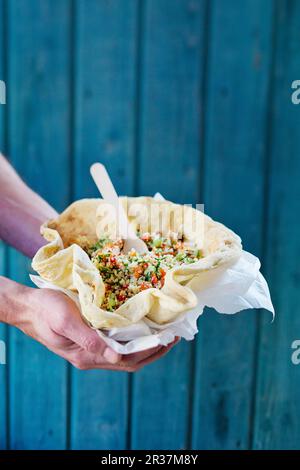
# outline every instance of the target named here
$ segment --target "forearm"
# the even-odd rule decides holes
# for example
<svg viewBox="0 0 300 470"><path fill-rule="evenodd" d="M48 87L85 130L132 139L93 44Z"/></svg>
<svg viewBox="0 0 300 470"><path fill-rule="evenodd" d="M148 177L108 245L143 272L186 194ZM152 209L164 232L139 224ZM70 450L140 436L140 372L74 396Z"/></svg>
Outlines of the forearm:
<svg viewBox="0 0 300 470"><path fill-rule="evenodd" d="M32 257L44 242L43 238L40 235L40 225L47 220L57 216L56 211L50 206L39 196L30 189L21 179L5 159L0 154L0 238L28 256Z"/></svg>
<svg viewBox="0 0 300 470"><path fill-rule="evenodd" d="M26 301L27 295L27 291L30 291L31 289L8 279L0 275L0 323L5 323L15 325L20 318L30 308Z"/></svg>

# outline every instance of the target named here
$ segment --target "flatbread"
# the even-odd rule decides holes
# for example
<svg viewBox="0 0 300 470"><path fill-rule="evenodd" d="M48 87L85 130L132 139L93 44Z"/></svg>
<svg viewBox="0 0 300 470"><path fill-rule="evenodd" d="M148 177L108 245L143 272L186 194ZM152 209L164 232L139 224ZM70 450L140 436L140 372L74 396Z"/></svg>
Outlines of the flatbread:
<svg viewBox="0 0 300 470"><path fill-rule="evenodd" d="M236 261L242 253L241 240L235 233L194 208L180 205L167 201L158 201L149 197L119 198L129 215L129 219L134 229L151 232L161 231L166 237L170 231L177 231L184 234L185 240L193 242L202 250L203 258L193 264L177 266L167 272L163 289L151 288L143 291L130 298L115 311L111 312L102 309L101 305L104 297L105 287L100 274L83 248L95 243L102 234L114 236L117 224L114 210L101 199L83 199L73 203L56 220L51 220L42 225L41 233L49 243L39 249L32 261L32 267L44 279L58 286L78 293L82 314L92 327L103 329L127 326L146 317L159 324L163 324L175 320L180 314L197 306L196 292L206 283L208 271Z"/></svg>

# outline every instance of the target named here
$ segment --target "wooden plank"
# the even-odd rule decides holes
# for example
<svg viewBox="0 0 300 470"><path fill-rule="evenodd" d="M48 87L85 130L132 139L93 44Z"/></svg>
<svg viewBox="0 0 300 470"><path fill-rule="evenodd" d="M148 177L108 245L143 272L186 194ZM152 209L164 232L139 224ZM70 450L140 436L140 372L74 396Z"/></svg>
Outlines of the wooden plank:
<svg viewBox="0 0 300 470"><path fill-rule="evenodd" d="M76 41L77 46L75 82L76 92L75 112L76 116L76 140L75 183L76 197L94 197L99 195L89 175L89 164L97 160L107 165L111 176L121 194L131 194L133 189L134 160L133 158L135 118L135 84L134 80L135 72L137 5L136 0L125 2L121 0L112 0L108 2L100 2L96 0L91 0L87 2L77 1L75 12L77 16Z"/></svg>
<svg viewBox="0 0 300 470"><path fill-rule="evenodd" d="M0 364L0 392L1 396L0 405L0 450L6 449L7 445L7 398L6 394L7 376L7 365ZM0 274L3 275L5 274L5 253L4 244L0 243ZM7 349L6 327L4 325L0 325L0 341L5 343Z"/></svg>
<svg viewBox="0 0 300 470"><path fill-rule="evenodd" d="M7 377L7 366L0 365L0 442L0 450L5 449L7 445L7 399L6 395ZM0 80L5 80L4 48L3 46L5 42L4 18L5 16L4 1L0 0L0 76ZM5 114L6 107L0 104L0 152L4 151L5 124L6 112ZM0 240L0 275L5 275L6 259L6 254L4 245ZM0 341L7 343L6 333L7 329L6 326L0 324Z"/></svg>
<svg viewBox="0 0 300 470"><path fill-rule="evenodd" d="M300 412L299 403L300 369L291 362L291 345L294 340L299 339L300 324L299 311L299 283L300 275L298 257L300 230L299 222L300 202L300 189L299 185L300 165L299 157L300 145L299 141L300 107L291 103L292 82L299 79L300 61L299 51L300 33L299 26L300 2L277 1L276 26L276 46L272 87L272 101L270 105L270 147L268 175L268 209L264 227L264 248L266 255L266 272L270 285L276 312L275 322L271 325L267 318L261 318L260 328L259 363L256 394L255 419L253 446L256 449L299 449L300 435Z"/></svg>
<svg viewBox="0 0 300 470"><path fill-rule="evenodd" d="M210 3L210 18L209 51L206 95L204 200L206 213L229 226L242 236L245 249L258 255L262 253L261 241L264 194L265 142L268 102L268 83L270 66L272 27L272 1L248 0L243 2L218 0ZM233 316L221 316L208 310L199 323L200 333L197 342L196 357L192 438L192 447L198 449L243 449L249 446L252 400L252 389L255 373L254 369L256 322L260 312L252 311Z"/></svg>
<svg viewBox="0 0 300 470"><path fill-rule="evenodd" d="M6 449L7 445L7 398L6 394L7 388L7 369L8 365L0 364L0 397L1 395L0 404L0 450ZM0 275L5 275L5 249L4 245L0 240ZM7 338L6 334L7 330L6 326L0 324L0 341L5 343L7 353Z"/></svg>
<svg viewBox="0 0 300 470"><path fill-rule="evenodd" d="M137 15L137 1L125 2L121 0L114 0L107 2L92 1L86 2L77 2L75 11L76 25L75 86L76 90L75 111L75 184L74 198L98 196L96 188L89 174L90 164L98 160L106 164L119 193L131 194L133 190L135 106L135 67L136 57L135 50ZM128 374L102 371L98 371L84 372L73 371L72 378L73 387L71 425L71 449L126 449Z"/></svg>
<svg viewBox="0 0 300 470"><path fill-rule="evenodd" d="M140 97L141 122L138 159L140 168L138 183L139 194L152 195L159 190L166 198L183 203L198 203L199 192L200 152L199 131L201 102L199 97L202 78L203 38L205 18L205 2L199 1L166 0L162 2L150 1L146 2L141 29L141 42L142 46ZM189 395L191 352L191 345L183 341L168 356L140 371L133 379L132 441L131 446L135 449L181 449L187 446L189 407Z"/></svg>
<svg viewBox="0 0 300 470"><path fill-rule="evenodd" d="M8 55L9 61L9 153L16 168L29 184L59 210L67 204L68 199L69 175L69 73L70 31L69 0L63 0L56 2L49 0L38 2L31 0L9 0L8 7L9 47ZM66 370L64 361L56 357L39 344L24 336L20 331L11 330L10 376L10 447L14 449L39 449L64 448L66 441ZM30 260L25 259L14 251L10 251L9 270L11 277L22 283L28 283L28 275L30 268Z"/></svg>

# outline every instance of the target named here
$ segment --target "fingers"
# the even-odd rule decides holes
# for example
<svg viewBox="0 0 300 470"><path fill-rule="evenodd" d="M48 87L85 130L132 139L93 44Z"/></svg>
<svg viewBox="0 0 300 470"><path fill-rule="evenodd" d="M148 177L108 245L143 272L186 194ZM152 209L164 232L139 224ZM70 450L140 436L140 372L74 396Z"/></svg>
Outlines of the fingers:
<svg viewBox="0 0 300 470"><path fill-rule="evenodd" d="M178 341L178 337L167 347L158 346L154 348L125 356L120 355L110 348L95 331L85 324L81 317L80 313L74 302L65 295L50 289L45 289L41 290L33 289L35 293L34 299L36 310L40 314L36 322L38 326L30 334L51 350L64 358L76 367L80 369L107 369L133 372L165 355ZM29 330L24 328L27 334Z"/></svg>
<svg viewBox="0 0 300 470"><path fill-rule="evenodd" d="M146 359L141 363L137 364L140 366L138 367L143 367L150 364L150 363L154 362L163 357L172 349L174 345L178 343L179 340L176 339L175 341L168 345L169 346L164 347L151 356Z"/></svg>
<svg viewBox="0 0 300 470"><path fill-rule="evenodd" d="M126 364L122 364L122 361L116 365L109 363L104 357L99 354L93 354L86 351L79 347L78 345L74 344L72 348L71 346L68 351L64 350L59 351L59 354L74 366L78 369L83 370L98 369L111 370L115 370L129 372L133 372L135 367Z"/></svg>
<svg viewBox="0 0 300 470"><path fill-rule="evenodd" d="M138 354L140 360L137 362L137 355L138 353L126 356L116 364L112 364L108 362L99 354L94 354L86 351L76 345L68 349L68 351L64 350L59 353L77 368L82 370L93 369L105 369L128 372L135 372L137 371L146 365L157 360L167 354L178 341L176 338L173 342L166 347L160 346Z"/></svg>
<svg viewBox="0 0 300 470"><path fill-rule="evenodd" d="M157 357L157 353L161 352L162 356L165 349L168 348L168 350L176 344L180 339L181 338L175 338L174 341L165 347L161 345L158 346L154 348L148 349L144 351L139 352L130 354L125 356L124 354L122 361L124 363L126 363L131 365L145 363L145 361L153 357L153 356Z"/></svg>
<svg viewBox="0 0 300 470"><path fill-rule="evenodd" d="M63 308L60 309L60 316L57 323L57 333L71 340L85 351L97 356L100 355L108 362L114 364L121 360L121 356L109 347L106 344L95 331L85 324L80 315L80 313L73 301L72 301L64 295L63 302Z"/></svg>
<svg viewBox="0 0 300 470"><path fill-rule="evenodd" d="M59 354L80 369L86 369L97 368L130 371L134 371L160 358L168 352L178 340L177 338L167 347L158 346L144 351L124 356L123 357L108 346L106 344L95 331L85 324L81 317L79 310L71 299L61 293L58 299L56 319L52 326L53 332L74 343L74 348L72 347L67 350L60 348Z"/></svg>
<svg viewBox="0 0 300 470"><path fill-rule="evenodd" d="M174 344L172 343L166 347L161 346L157 348L157 352L143 360L138 363L134 363L127 359L128 356L123 356L124 358L120 363L113 365L104 364L100 366L97 366L97 368L114 370L117 371L136 372L145 366L159 359L167 354L172 348Z"/></svg>
<svg viewBox="0 0 300 470"><path fill-rule="evenodd" d="M73 324L68 327L67 332L68 337L72 340L79 346L87 353L91 356L98 357L102 357L102 359L112 364L118 363L121 359L121 355L116 352L109 347L105 343L96 332L86 325L82 321L82 325Z"/></svg>
<svg viewBox="0 0 300 470"><path fill-rule="evenodd" d="M160 345L153 348L149 349L143 351L122 356L122 362L133 365L137 364L144 361L145 360L156 353L164 347Z"/></svg>
<svg viewBox="0 0 300 470"><path fill-rule="evenodd" d="M166 347L162 346L160 347L150 355L139 362L135 364L136 369L134 370L136 371L149 364L156 361L166 355L173 347L176 344L180 341L180 338L176 337L173 342L166 346ZM128 355L127 358L124 359L123 363L127 362Z"/></svg>

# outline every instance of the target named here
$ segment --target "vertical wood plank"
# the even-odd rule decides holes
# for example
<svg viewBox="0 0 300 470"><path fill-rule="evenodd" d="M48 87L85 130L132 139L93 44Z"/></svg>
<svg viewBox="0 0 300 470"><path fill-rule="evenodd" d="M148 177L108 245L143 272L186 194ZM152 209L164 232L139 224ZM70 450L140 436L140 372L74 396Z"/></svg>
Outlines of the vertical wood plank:
<svg viewBox="0 0 300 470"><path fill-rule="evenodd" d="M259 368L256 393L255 421L253 445L255 449L299 449L300 435L300 411L299 404L300 368L291 362L291 344L296 339L300 339L299 300L300 302L299 286L300 274L298 258L300 230L299 222L300 204L300 192L299 181L300 175L299 144L300 107L291 103L291 85L294 80L299 80L300 62L299 48L300 38L299 20L300 14L300 3L295 1L277 1L276 30L276 43L272 89L270 140L268 199L268 207L264 230L265 236L266 270L275 306L276 314L275 322L271 325L267 318L262 318L260 323Z"/></svg>
<svg viewBox="0 0 300 470"><path fill-rule="evenodd" d="M198 202L199 190L200 152L199 132L200 122L200 91L202 80L203 43L205 22L205 2L201 1L166 0L159 2L149 0L145 2L141 40L143 45L141 61L140 108L139 164L138 187L140 194L152 195L159 190L165 197L177 202L194 204ZM133 378L132 443L132 448L155 449L178 449L187 447L189 408L189 389L190 379L191 345L183 341L168 356L138 372Z"/></svg>
<svg viewBox="0 0 300 470"><path fill-rule="evenodd" d="M106 164L119 193L132 194L134 178L135 83L137 7L137 1L112 0L108 2L100 2L96 0L77 1L75 10L76 22L75 91L75 177L74 198L89 197L98 197L99 195L89 173L90 164L100 160ZM73 371L72 378L73 388L71 422L71 449L126 449L128 374L97 370L86 372Z"/></svg>
<svg viewBox="0 0 300 470"><path fill-rule="evenodd" d="M9 49L8 53L9 67L9 152L14 165L27 182L60 211L68 203L69 170L69 47L70 27L69 14L70 4L69 0L35 2L34 0L9 0L8 8ZM64 361L56 357L39 344L26 337L19 331L11 330L10 379L10 448L15 449L60 449L65 447L66 437L66 370ZM31 262L12 250L9 259L9 275L19 282L27 283Z"/></svg>
<svg viewBox="0 0 300 470"><path fill-rule="evenodd" d="M231 227L242 237L245 249L258 255L262 253L261 241L264 192L265 144L268 102L268 88L271 52L272 22L272 1L248 0L243 2L215 0L211 2L210 19L209 52L206 95L204 196L205 210L209 215ZM249 447L252 405L252 392L255 373L254 364L257 317L263 313L254 311L244 312L234 316L223 316L207 310L199 325L200 333L197 341L195 375L192 446L197 449L240 449Z"/></svg>
<svg viewBox="0 0 300 470"><path fill-rule="evenodd" d="M6 396L7 388L7 369L8 365L0 365L0 427L0 450L6 449L7 445L7 394ZM5 275L5 248L4 244L0 240L0 275ZM6 326L0 324L0 341L4 341L6 345L6 353L7 351L7 338L6 334L7 330ZM1 126L1 120L0 123Z"/></svg>
<svg viewBox="0 0 300 470"><path fill-rule="evenodd" d="M7 445L7 412L6 414L7 406L6 388L7 382L7 365L0 365L0 438L0 450L5 449ZM4 1L0 0L0 80L5 80L4 48L5 40L5 16ZM0 152L4 153L5 124L6 110L6 105L0 105ZM6 255L4 244L0 240L0 275L5 275ZM6 344L6 333L7 329L6 326L0 324L0 341L4 341Z"/></svg>
<svg viewBox="0 0 300 470"><path fill-rule="evenodd" d="M137 1L125 2L121 0L112 0L108 2L100 2L96 0L81 1L77 0L75 11L77 18L76 38L77 52L74 77L76 92L75 112L76 116L76 127L75 192L77 197L98 197L99 193L91 179L89 172L89 164L100 159L108 168L112 178L121 194L132 194L133 188L134 160L135 94L135 81L137 9Z"/></svg>

